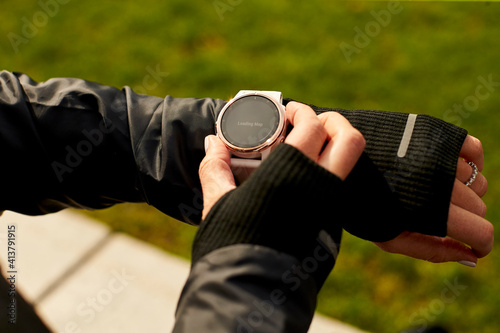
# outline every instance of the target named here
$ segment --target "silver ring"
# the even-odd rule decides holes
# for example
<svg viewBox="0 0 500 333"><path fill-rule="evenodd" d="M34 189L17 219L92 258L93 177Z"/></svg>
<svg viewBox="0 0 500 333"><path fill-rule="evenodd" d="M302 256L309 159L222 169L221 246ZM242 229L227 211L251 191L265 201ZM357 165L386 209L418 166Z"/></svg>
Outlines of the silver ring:
<svg viewBox="0 0 500 333"><path fill-rule="evenodd" d="M471 166L473 170L472 169L472 174L468 181L464 184L469 187L470 187L475 180L477 176L478 172L478 168L477 168L476 164L470 161L466 162Z"/></svg>

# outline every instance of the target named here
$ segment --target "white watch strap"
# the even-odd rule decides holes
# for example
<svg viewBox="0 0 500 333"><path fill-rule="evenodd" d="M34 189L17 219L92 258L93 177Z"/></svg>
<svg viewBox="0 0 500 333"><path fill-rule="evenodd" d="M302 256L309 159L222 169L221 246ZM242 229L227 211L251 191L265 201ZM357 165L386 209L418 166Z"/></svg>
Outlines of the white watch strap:
<svg viewBox="0 0 500 333"><path fill-rule="evenodd" d="M261 153L261 159L250 159L235 157L231 157L231 169L234 175L236 180L241 184L245 180L252 174L254 170L258 168L262 162L269 156L271 150L266 150Z"/></svg>
<svg viewBox="0 0 500 333"><path fill-rule="evenodd" d="M231 169L236 180L241 184L245 180L252 174L255 169L259 167L262 161L254 159L236 158L232 157L231 160Z"/></svg>
<svg viewBox="0 0 500 333"><path fill-rule="evenodd" d="M262 94L267 95L278 101L281 105L282 104L283 96L282 98L282 93L278 91L267 91L249 90L240 90L235 97L236 98L245 95L250 95L258 93Z"/></svg>
<svg viewBox="0 0 500 333"><path fill-rule="evenodd" d="M238 158L232 157L231 160L231 168L246 168L255 169L259 167L262 161L263 160L252 159Z"/></svg>
<svg viewBox="0 0 500 333"><path fill-rule="evenodd" d="M262 159L249 159L233 157L231 159L231 169L236 179L240 184L249 177L254 170L259 167L263 159L267 158L269 154L267 151L262 154ZM205 151L206 153L207 147L205 144ZM0 211L0 215L4 212Z"/></svg>
<svg viewBox="0 0 500 333"><path fill-rule="evenodd" d="M259 167L263 160L266 159L270 152L269 150L264 150L261 155L261 159L251 159L236 157L231 157L231 168L236 180L241 183L248 178L255 169ZM281 104L283 100L281 92L277 91L269 91L247 90L240 90L234 98L243 97L241 96L250 95L261 94L269 97Z"/></svg>

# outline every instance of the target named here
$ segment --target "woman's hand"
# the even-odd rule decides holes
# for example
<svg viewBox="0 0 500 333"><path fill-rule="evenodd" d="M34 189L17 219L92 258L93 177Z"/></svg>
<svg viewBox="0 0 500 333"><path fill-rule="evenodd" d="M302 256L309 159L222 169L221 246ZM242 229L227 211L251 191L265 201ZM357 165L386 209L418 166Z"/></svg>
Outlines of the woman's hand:
<svg viewBox="0 0 500 333"><path fill-rule="evenodd" d="M309 106L291 101L286 107L287 119L294 127L286 138L285 143L293 146L311 159L343 180L346 178L358 160L365 147L365 141L361 133L357 130L340 114L332 112L325 113L318 116ZM226 193L236 187L233 175L230 168L230 155L222 141L214 136L207 136L205 144L207 148L205 157L200 164L199 173L202 187L204 204L202 217L203 221L213 205Z"/></svg>
<svg viewBox="0 0 500 333"><path fill-rule="evenodd" d="M418 233L405 232L391 241L375 244L385 251L393 253L397 253L420 259L436 262L457 261L468 266L475 266L478 258L484 257L491 252L493 246L494 230L493 225L488 221L484 219L486 212L486 206L481 198L487 192L487 180L480 172L483 168L484 160L482 145L479 140L469 135L463 145L458 162L455 182L451 198L447 228L447 238L423 235ZM472 167L465 161L470 161L476 164L479 172L474 182L469 186L465 185L473 173Z"/></svg>
<svg viewBox="0 0 500 333"><path fill-rule="evenodd" d="M293 146L318 164L343 180L347 177L357 162L365 147L365 140L361 133L350 124L348 120L341 115L335 112L328 112L317 116L315 112L308 106L295 102L291 102L286 106L287 117L289 121L294 127L285 140L285 143Z"/></svg>

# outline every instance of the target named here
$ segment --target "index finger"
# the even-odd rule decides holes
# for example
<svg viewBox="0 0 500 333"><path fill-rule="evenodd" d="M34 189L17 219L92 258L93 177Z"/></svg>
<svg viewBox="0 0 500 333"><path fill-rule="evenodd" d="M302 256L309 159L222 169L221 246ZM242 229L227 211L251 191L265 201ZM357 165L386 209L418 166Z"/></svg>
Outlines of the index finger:
<svg viewBox="0 0 500 333"><path fill-rule="evenodd" d="M324 127L328 135L329 142L322 153L318 161L319 164L342 179L346 178L352 170L362 153L365 147L365 140L361 133L351 125L348 120L338 113L334 112L326 112L318 116Z"/></svg>
<svg viewBox="0 0 500 333"><path fill-rule="evenodd" d="M460 152L460 156L468 161L473 162L477 166L479 171L482 171L484 163L484 159L483 150L482 144L480 140L468 134L464 142L462 148Z"/></svg>
<svg viewBox="0 0 500 333"><path fill-rule="evenodd" d="M294 127L285 140L286 143L292 145L314 161L317 161L319 153L320 153L327 138L327 134L325 129L312 109L306 105L295 102L289 102L286 107L287 117L289 121Z"/></svg>

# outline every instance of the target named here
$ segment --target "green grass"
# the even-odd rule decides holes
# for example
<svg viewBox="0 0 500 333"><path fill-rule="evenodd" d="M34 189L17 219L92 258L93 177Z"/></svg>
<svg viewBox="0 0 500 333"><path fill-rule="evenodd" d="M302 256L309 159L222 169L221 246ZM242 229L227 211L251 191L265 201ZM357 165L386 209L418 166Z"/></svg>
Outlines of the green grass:
<svg viewBox="0 0 500 333"><path fill-rule="evenodd" d="M14 1L3 5L0 32L0 57L3 69L25 72L38 81L59 76L84 78L119 87L127 85L149 94L158 96L227 98L241 89L281 90L288 97L318 105L351 109L377 109L428 114L458 123L483 140L486 159L484 174L489 178L489 191L485 199L489 207L488 218L496 224L500 211L495 204L500 198L500 150L498 146L500 91L498 87L472 111L462 115L446 111L474 95L481 76L500 83L499 4L478 2L471 3L401 2L402 12L390 16L390 22L377 31L374 14L388 9L386 2L283 1L243 1L220 16L212 1L71 1L48 12L33 1ZM457 332L497 332L499 325L500 292L497 281L500 271L500 263L497 248L473 270L451 262L436 265L382 252L372 244L346 235L337 265L320 296L319 311L374 332L396 332L410 326L420 327L424 324L443 324ZM116 229L146 240L169 251L188 257L195 228L176 222L143 205L119 205L105 211L90 213ZM347 61L339 46L343 43L355 46L356 27L363 31L372 26L372 37ZM444 303L441 298L447 282L456 280L466 287L451 303ZM146 88L143 81L150 67L170 73ZM49 18L27 36L23 31L27 23L45 17ZM9 32L25 38L26 44L20 44L16 53L9 39Z"/></svg>

